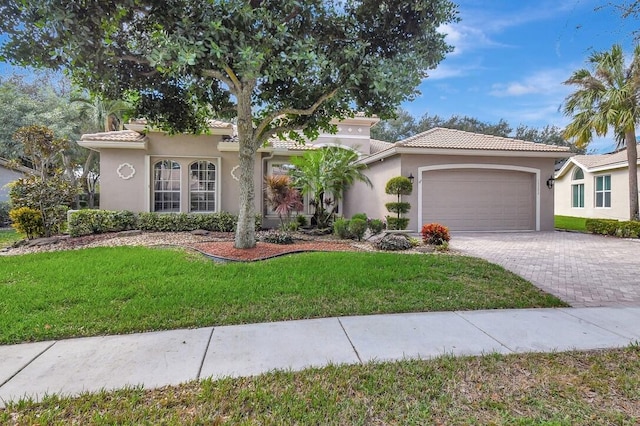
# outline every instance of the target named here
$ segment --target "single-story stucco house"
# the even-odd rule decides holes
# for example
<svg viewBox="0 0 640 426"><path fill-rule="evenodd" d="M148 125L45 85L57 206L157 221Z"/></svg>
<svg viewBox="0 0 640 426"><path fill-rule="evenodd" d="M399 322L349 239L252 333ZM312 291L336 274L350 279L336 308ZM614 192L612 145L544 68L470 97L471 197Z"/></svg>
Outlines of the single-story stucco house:
<svg viewBox="0 0 640 426"><path fill-rule="evenodd" d="M627 153L625 148L614 153L595 155L577 155L572 157L560 168L555 177L555 202L556 214L568 216L625 220L629 220L629 186ZM639 167L640 163L639 155L634 167Z"/></svg>
<svg viewBox="0 0 640 426"><path fill-rule="evenodd" d="M338 134L321 134L318 139L305 145L274 138L258 152L255 165L256 211L262 213L264 227L278 226L278 218L264 201L264 176L287 172L291 157L322 146L339 145L359 152L360 160L368 166L365 172L373 184L373 189L359 183L348 190L338 210L345 218L364 211L370 218L383 218L389 214L384 205L395 197L384 193L386 181L395 176L415 177L413 194L402 199L411 203L409 230L418 231L423 223L439 222L457 231L553 230L553 191L544 184L553 175L555 159L570 156L568 148L439 128L433 129L394 144L370 139L370 128L380 120L359 115L337 123ZM127 130L83 135L78 144L100 152L101 208L109 210L180 212L238 211L238 144L234 139L234 126L228 123L212 121L208 135L168 135L145 126L144 122L133 122L126 126ZM313 214L313 208L306 199L304 214Z"/></svg>
<svg viewBox="0 0 640 426"><path fill-rule="evenodd" d="M9 189L8 184L23 177L27 173L32 171L28 168L23 166L19 166L15 169L9 166L10 161L3 158L0 158L0 202L7 202L10 200L9 193Z"/></svg>

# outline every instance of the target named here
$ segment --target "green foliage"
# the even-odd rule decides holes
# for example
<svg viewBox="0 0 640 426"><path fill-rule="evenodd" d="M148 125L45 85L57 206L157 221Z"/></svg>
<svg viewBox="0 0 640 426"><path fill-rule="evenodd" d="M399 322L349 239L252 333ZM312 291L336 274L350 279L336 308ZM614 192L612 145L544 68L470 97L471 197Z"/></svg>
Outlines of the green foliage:
<svg viewBox="0 0 640 426"><path fill-rule="evenodd" d="M386 183L385 190L385 194L397 195L399 201L399 196L404 195L410 195L412 191L413 187L411 181L407 177L401 176L396 177L392 178Z"/></svg>
<svg viewBox="0 0 640 426"><path fill-rule="evenodd" d="M573 120L565 127L564 136L581 148L587 147L595 136L606 136L612 129L619 147L626 147L627 164L637 164L637 154L636 125L640 120L640 100L637 95L640 90L640 79L637 74L640 67L640 45L636 45L629 62L625 57L622 48L619 44L614 44L610 51L592 53L588 60L592 70L581 69L574 72L565 84L576 86L576 90L566 98L563 112ZM629 185L629 220L640 220L638 193L637 167L628 167Z"/></svg>
<svg viewBox="0 0 640 426"><path fill-rule="evenodd" d="M282 231L276 230L270 230L265 232L260 236L260 240L264 242L276 244L280 244L285 245L294 243L294 240L290 233Z"/></svg>
<svg viewBox="0 0 640 426"><path fill-rule="evenodd" d="M400 218L388 216L386 217L387 223L387 229L392 230L403 230L407 228L409 222L409 218Z"/></svg>
<svg viewBox="0 0 640 426"><path fill-rule="evenodd" d="M361 218L352 218L349 222L348 227L349 233L355 238L359 241L361 241L367 229L367 221Z"/></svg>
<svg viewBox="0 0 640 426"><path fill-rule="evenodd" d="M351 219L361 219L365 221L369 220L366 214L367 213L357 213L353 215L352 215Z"/></svg>
<svg viewBox="0 0 640 426"><path fill-rule="evenodd" d="M314 216L318 229L328 228L335 215L335 211L341 198L346 190L357 181L363 182L370 186L371 182L364 173L366 165L356 162L359 158L357 153L351 150L336 146L328 146L320 149L306 152L300 157L292 157L291 161L295 168L290 172L295 186L301 188L303 194L307 194L313 198L311 203L315 209Z"/></svg>
<svg viewBox="0 0 640 426"><path fill-rule="evenodd" d="M627 238L640 238L640 221L622 221L606 219L586 219L585 224L586 230L592 233Z"/></svg>
<svg viewBox="0 0 640 426"><path fill-rule="evenodd" d="M413 247L408 237L404 235L394 234L388 234L376 243L376 247L381 250L390 251L398 251L407 250Z"/></svg>
<svg viewBox="0 0 640 426"><path fill-rule="evenodd" d="M308 226L308 220L306 216L302 214L298 214L295 218L296 223L297 222L299 228Z"/></svg>
<svg viewBox="0 0 640 426"><path fill-rule="evenodd" d="M181 232L199 229L215 232L233 232L236 226L237 219L235 215L226 212L212 213L168 213L144 212L136 214L129 211L81 210L72 213L69 223L69 232L71 236L78 236L108 232L115 232L133 229L156 232ZM255 227L260 229L262 217L255 216Z"/></svg>
<svg viewBox="0 0 640 426"><path fill-rule="evenodd" d="M333 223L333 230L335 235L342 239L350 239L352 236L349 225L350 221L344 218L337 218Z"/></svg>
<svg viewBox="0 0 640 426"><path fill-rule="evenodd" d="M10 210L9 215L12 221L12 225L18 232L26 235L30 239L44 235L43 219L40 211L29 207L20 207Z"/></svg>
<svg viewBox="0 0 640 426"><path fill-rule="evenodd" d="M389 212L395 213L398 214L404 214L408 212L409 212L411 206L410 203L406 202L389 202L391 203L386 203L385 206Z"/></svg>
<svg viewBox="0 0 640 426"><path fill-rule="evenodd" d="M449 229L441 224L435 223L432 223L423 225L421 232L424 243L427 244L439 246L449 242L450 238Z"/></svg>
<svg viewBox="0 0 640 426"><path fill-rule="evenodd" d="M137 217L132 211L123 211L91 210L87 209L74 212L70 214L68 229L70 236L74 237L86 235L129 230L137 228Z"/></svg>
<svg viewBox="0 0 640 426"><path fill-rule="evenodd" d="M349 0L342 2L283 0L259 1L202 2L198 0L176 0L169 3L149 0L124 0L116 2L91 2L71 0L65 2L8 0L0 4L0 31L6 36L0 47L0 56L24 65L67 70L76 81L93 93L117 100L126 92L136 101L137 113L168 132L206 132L208 118L237 116L239 149L245 165L255 160L257 151L274 133L301 141L317 138L319 131L336 131L331 121L352 116L354 110L387 118L402 101L413 99L426 70L433 69L452 48L438 28L458 20L456 5L448 0L391 0L382 7L378 3ZM236 245L251 247L255 242L251 218L255 210L251 197L243 195L240 200L241 218L236 236ZM254 193L254 175L241 171L241 184L247 189L243 194ZM323 211L324 202L315 205Z"/></svg>
<svg viewBox="0 0 640 426"><path fill-rule="evenodd" d="M377 234L381 233L385 226L383 221L379 219L371 219L368 224L369 228L373 235L377 235Z"/></svg>

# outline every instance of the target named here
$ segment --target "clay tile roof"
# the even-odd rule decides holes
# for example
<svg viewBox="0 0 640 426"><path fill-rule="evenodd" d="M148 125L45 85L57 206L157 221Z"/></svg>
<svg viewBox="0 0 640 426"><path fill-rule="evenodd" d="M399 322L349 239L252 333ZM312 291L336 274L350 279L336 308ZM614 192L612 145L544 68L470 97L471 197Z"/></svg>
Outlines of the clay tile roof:
<svg viewBox="0 0 640 426"><path fill-rule="evenodd" d="M550 145L525 141L516 139L481 134L451 129L441 128L434 128L396 143L397 147L429 148L450 149L492 150L511 151L563 152L568 152L570 148L553 145Z"/></svg>
<svg viewBox="0 0 640 426"><path fill-rule="evenodd" d="M388 142L374 139L370 139L370 147L371 145L370 153L373 154L390 148L395 144Z"/></svg>
<svg viewBox="0 0 640 426"><path fill-rule="evenodd" d="M306 144L300 144L295 141L287 139L283 140L277 137L273 137L268 140L268 145L276 149L299 150L309 150L318 149L311 144L312 143Z"/></svg>
<svg viewBox="0 0 640 426"><path fill-rule="evenodd" d="M211 119L206 122L210 128L227 129L234 128L234 125L231 123L218 120ZM129 120L129 124L144 125L148 124L147 120L143 118L139 118L137 119L133 119Z"/></svg>
<svg viewBox="0 0 640 426"><path fill-rule="evenodd" d="M86 141L102 141L125 142L134 142L143 141L146 136L137 132L130 130L123 130L121 131L115 131L105 132L90 134L86 134L82 135L81 140Z"/></svg>
<svg viewBox="0 0 640 426"><path fill-rule="evenodd" d="M627 152L625 148L621 150L613 153L594 155L577 155L573 157L574 161L587 168L593 168L617 165L618 164L622 164L627 165ZM640 152L638 152L638 159L640 159Z"/></svg>

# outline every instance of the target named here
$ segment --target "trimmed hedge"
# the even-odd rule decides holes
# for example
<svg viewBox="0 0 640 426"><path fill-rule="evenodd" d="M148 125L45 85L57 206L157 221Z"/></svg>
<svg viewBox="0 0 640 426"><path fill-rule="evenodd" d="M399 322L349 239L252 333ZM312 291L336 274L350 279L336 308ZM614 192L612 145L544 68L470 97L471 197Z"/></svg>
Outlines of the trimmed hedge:
<svg viewBox="0 0 640 426"><path fill-rule="evenodd" d="M235 231L238 217L228 212L212 213L167 213L145 212L136 214L129 211L82 210L71 213L69 221L69 232L72 237L109 232L116 232L133 229L138 229L144 231L167 232L180 232L200 229L217 232L231 232ZM261 216L257 214L255 224L258 231L261 227Z"/></svg>
<svg viewBox="0 0 640 426"><path fill-rule="evenodd" d="M587 219L585 224L586 230L592 233L626 238L640 238L640 221L622 221L607 219Z"/></svg>

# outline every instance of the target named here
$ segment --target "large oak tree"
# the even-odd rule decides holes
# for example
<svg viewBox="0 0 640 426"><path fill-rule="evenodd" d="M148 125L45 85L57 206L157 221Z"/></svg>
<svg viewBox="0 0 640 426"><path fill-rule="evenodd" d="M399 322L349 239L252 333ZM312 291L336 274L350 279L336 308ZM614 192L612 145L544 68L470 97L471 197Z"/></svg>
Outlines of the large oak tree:
<svg viewBox="0 0 640 426"><path fill-rule="evenodd" d="M258 148L274 134L298 137L294 130L301 129L305 137L314 138L320 130L332 132L331 119L347 117L357 111L389 117L401 102L412 98L426 71L435 67L451 49L437 30L441 25L457 20L456 6L448 0L164 0L70 0L62 2L54 0L5 0L0 6L0 30L8 35L8 39L0 48L1 55L19 64L67 70L79 85L113 99L122 98L125 92L138 94L138 112L167 131L196 133L205 130L207 119L213 117L237 117L241 193L235 245L241 248L254 247L254 162Z"/></svg>

